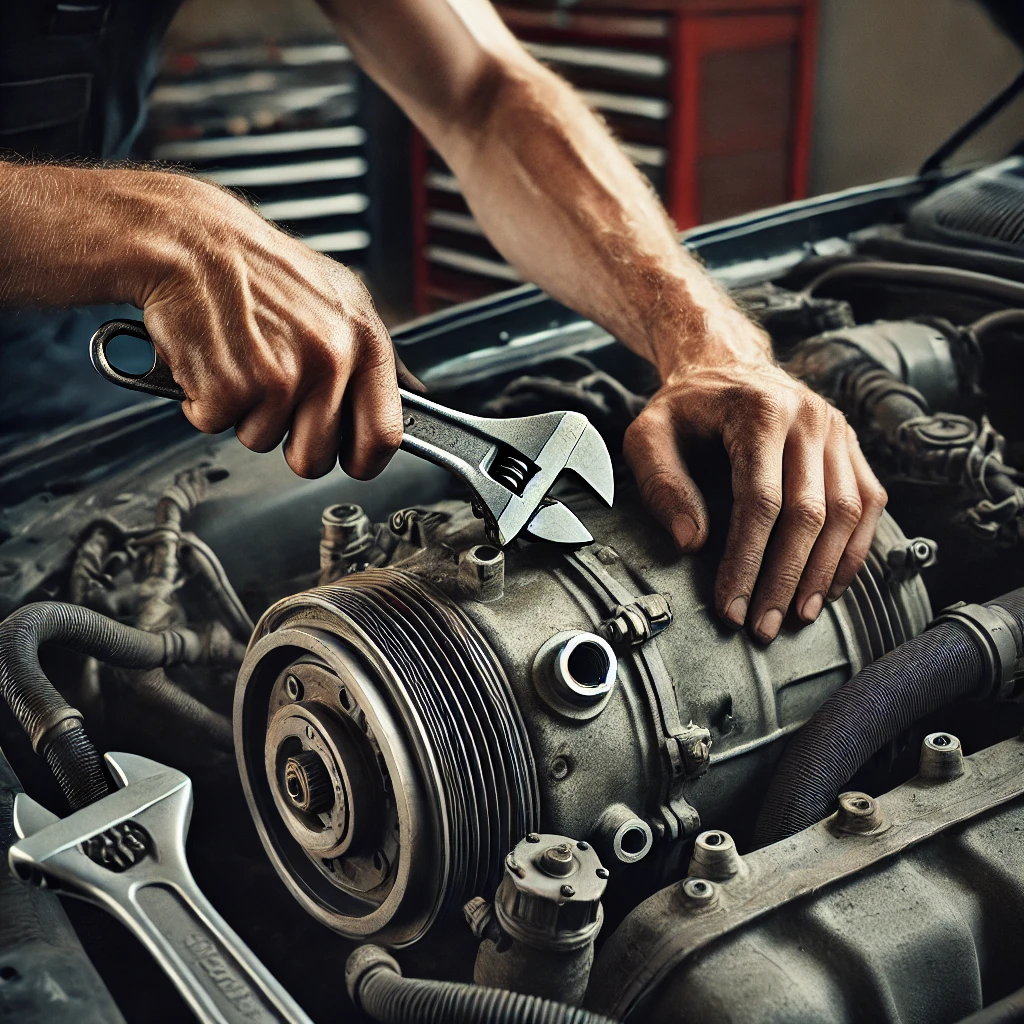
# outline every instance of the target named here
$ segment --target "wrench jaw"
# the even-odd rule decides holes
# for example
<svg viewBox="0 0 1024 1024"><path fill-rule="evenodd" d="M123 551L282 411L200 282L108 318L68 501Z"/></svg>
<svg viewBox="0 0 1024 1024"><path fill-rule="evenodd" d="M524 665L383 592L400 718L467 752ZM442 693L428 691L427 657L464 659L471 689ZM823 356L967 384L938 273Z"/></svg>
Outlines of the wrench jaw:
<svg viewBox="0 0 1024 1024"><path fill-rule="evenodd" d="M593 537L576 516L565 505L555 500L549 499L534 514L526 525L524 533L533 540L542 541L569 546L581 546L593 542Z"/></svg>
<svg viewBox="0 0 1024 1024"><path fill-rule="evenodd" d="M572 472L602 501L610 508L613 504L615 491L613 466L607 446L597 429L588 421L585 429L577 442L565 464L564 469Z"/></svg>

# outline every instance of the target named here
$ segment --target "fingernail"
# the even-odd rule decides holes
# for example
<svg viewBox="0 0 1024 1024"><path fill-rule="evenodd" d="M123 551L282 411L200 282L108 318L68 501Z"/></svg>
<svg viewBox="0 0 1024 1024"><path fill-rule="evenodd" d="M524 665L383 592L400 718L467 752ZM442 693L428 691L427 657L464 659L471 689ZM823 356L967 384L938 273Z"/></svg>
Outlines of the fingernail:
<svg viewBox="0 0 1024 1024"><path fill-rule="evenodd" d="M755 628L755 632L765 641L769 641L774 639L780 629L783 618L783 612L778 609L770 609L763 615Z"/></svg>
<svg viewBox="0 0 1024 1024"><path fill-rule="evenodd" d="M742 627L745 621L748 607L748 601L746 597L741 596L736 598L731 602L726 611L726 618L737 628Z"/></svg>
<svg viewBox="0 0 1024 1024"><path fill-rule="evenodd" d="M831 602L838 600L845 592L847 588L842 585L833 583L828 593L828 600Z"/></svg>
<svg viewBox="0 0 1024 1024"><path fill-rule="evenodd" d="M674 519L672 523L672 530L673 536L678 547L682 550L686 550L689 548L697 534L697 527L695 522L689 515L683 514Z"/></svg>
<svg viewBox="0 0 1024 1024"><path fill-rule="evenodd" d="M800 615L805 621L812 622L816 620L820 613L824 603L824 596L820 593L814 593L805 600L800 611Z"/></svg>

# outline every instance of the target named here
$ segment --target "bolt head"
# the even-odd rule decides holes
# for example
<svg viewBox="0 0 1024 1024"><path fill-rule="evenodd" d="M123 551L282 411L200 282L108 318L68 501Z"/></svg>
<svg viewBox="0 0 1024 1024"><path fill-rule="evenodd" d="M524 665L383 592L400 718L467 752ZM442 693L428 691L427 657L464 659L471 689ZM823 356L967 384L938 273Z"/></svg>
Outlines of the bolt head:
<svg viewBox="0 0 1024 1024"><path fill-rule="evenodd" d="M535 832L532 832L527 834L525 838L527 842L532 843L536 843L540 842L541 838L539 834Z"/></svg>
<svg viewBox="0 0 1024 1024"><path fill-rule="evenodd" d="M708 905L714 900L717 894L716 887L713 882L702 878L688 878L683 885L683 891L688 900L697 905Z"/></svg>
<svg viewBox="0 0 1024 1024"><path fill-rule="evenodd" d="M604 867L600 867L596 869L595 873L598 878L605 879L610 877L610 870Z"/></svg>
<svg viewBox="0 0 1024 1024"><path fill-rule="evenodd" d="M571 885L567 884L562 884L560 891L562 896L568 898L575 896L576 889Z"/></svg>
<svg viewBox="0 0 1024 1024"><path fill-rule="evenodd" d="M298 701L302 699L304 688L302 682L295 676L290 674L286 677L284 687L285 693L289 700L294 701Z"/></svg>

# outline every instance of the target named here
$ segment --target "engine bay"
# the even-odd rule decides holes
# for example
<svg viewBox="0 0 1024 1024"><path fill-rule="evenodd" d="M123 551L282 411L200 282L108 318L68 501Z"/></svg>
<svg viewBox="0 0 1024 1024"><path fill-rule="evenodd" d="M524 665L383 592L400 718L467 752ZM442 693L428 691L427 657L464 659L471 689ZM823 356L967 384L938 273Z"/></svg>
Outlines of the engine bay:
<svg viewBox="0 0 1024 1024"><path fill-rule="evenodd" d="M498 548L451 476L402 452L376 481L293 479L280 457L252 455L232 437L198 437L166 403L148 403L0 459L0 690L12 712L0 714L2 850L18 841L12 801L20 789L61 817L110 789L96 751L127 751L184 772L195 791L188 864L209 900L313 1020L467 1020L471 1003L499 1020L959 1021L1020 989L1024 895L1024 714L1024 554L1024 414L1019 397L1024 308L1024 159L1015 158L943 183L902 183L718 227L690 240L742 308L770 334L779 363L844 412L890 499L863 571L814 623L763 645L718 620L711 595L725 530L685 558L644 510L620 455L623 433L658 384L651 368L603 333L529 288L428 319L396 334L397 347L437 401L477 416L520 416L565 409L586 414L615 456L617 500L610 510L568 483L560 493L595 539L572 550L522 541ZM103 911L4 875L0 884L0 1010L21 1021L177 1021L190 1012L140 943ZM716 524L728 522L729 474L723 452L710 445L690 459ZM149 839L103 833L86 854L111 872L153 855ZM551 999L547 1017L526 999L487 1003L481 991ZM146 648L116 624L158 637Z"/></svg>

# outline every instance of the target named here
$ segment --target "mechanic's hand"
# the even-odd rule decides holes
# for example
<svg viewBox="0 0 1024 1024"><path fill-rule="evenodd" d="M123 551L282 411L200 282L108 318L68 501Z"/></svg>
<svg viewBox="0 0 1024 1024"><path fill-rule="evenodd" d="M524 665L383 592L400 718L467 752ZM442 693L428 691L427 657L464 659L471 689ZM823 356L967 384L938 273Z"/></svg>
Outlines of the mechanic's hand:
<svg viewBox="0 0 1024 1024"><path fill-rule="evenodd" d="M688 441L720 435L731 462L734 503L726 547L716 582L716 604L719 614L737 629L746 623L762 642L775 639L790 603L804 623L817 619L825 600L839 598L864 563L887 497L860 450L856 436L840 412L764 357L706 365L687 365L664 376L664 384L626 433L624 450L647 506L672 534L682 552L701 548L708 535L708 516L703 497L688 473L683 452Z"/></svg>
<svg viewBox="0 0 1024 1024"><path fill-rule="evenodd" d="M139 228L154 235L140 246L145 253L152 246L160 254L138 290L146 324L159 351L188 397L182 410L199 430L214 433L235 425L239 441L255 452L270 452L288 435L284 454L292 470L303 477L322 476L341 459L344 470L353 477L369 478L381 471L402 440L402 417L391 341L364 286L351 271L275 228L242 202L221 189L180 175L153 175L156 205L171 216L150 218Z"/></svg>

